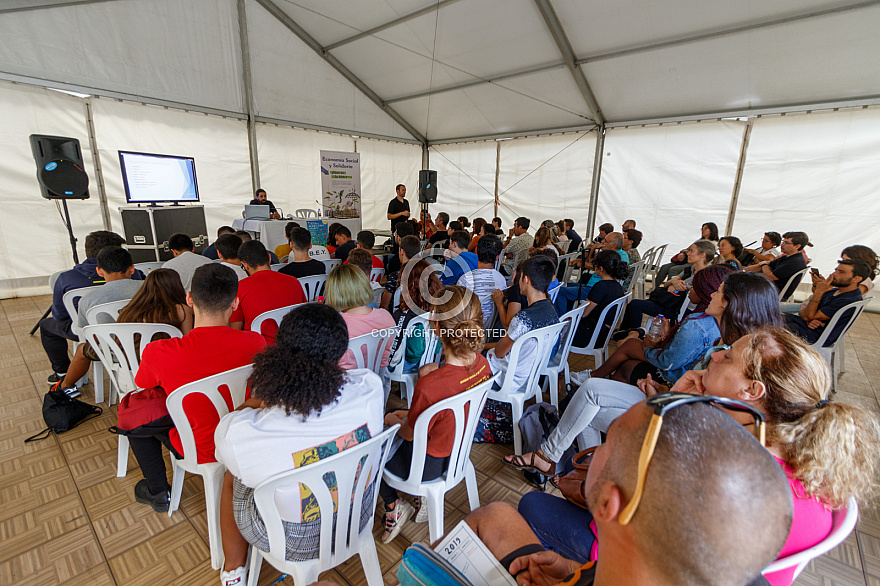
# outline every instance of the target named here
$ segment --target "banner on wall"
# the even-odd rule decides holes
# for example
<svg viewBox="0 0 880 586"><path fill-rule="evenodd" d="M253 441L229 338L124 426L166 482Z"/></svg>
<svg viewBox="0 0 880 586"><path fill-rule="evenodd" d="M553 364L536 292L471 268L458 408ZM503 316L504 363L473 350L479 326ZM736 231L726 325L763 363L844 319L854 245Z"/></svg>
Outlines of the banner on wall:
<svg viewBox="0 0 880 586"><path fill-rule="evenodd" d="M361 217L361 179L359 153L320 150L321 183L323 198L323 209L325 217L353 219Z"/></svg>

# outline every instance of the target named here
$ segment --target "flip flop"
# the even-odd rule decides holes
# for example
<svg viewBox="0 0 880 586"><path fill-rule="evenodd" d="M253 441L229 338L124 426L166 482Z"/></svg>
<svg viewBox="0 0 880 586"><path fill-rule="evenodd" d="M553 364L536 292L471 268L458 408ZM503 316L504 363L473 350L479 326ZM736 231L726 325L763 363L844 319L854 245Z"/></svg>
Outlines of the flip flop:
<svg viewBox="0 0 880 586"><path fill-rule="evenodd" d="M532 453L528 464L523 456L514 454L512 459L508 460L507 457L502 457L502 461L507 465L517 470L535 472L547 476L551 476L555 474L556 463L547 458L539 448ZM544 471L538 468L534 464L535 460L535 456L548 463L551 467L549 471Z"/></svg>

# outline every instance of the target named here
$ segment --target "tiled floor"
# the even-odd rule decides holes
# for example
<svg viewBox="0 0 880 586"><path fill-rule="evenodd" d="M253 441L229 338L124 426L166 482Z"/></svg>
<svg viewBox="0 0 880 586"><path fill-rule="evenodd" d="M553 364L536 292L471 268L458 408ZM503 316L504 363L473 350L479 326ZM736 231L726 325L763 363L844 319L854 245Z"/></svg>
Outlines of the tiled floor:
<svg viewBox="0 0 880 586"><path fill-rule="evenodd" d="M134 502L132 490L140 476L132 457L126 478L115 478L116 440L106 429L116 422L115 410L106 408L102 416L66 433L33 444L22 440L42 429L41 400L49 367L38 338L27 333L51 301L48 297L5 300L0 303L0 584L56 584L183 585L218 584L218 573L210 568L203 490L199 477L187 478L180 509L170 518ZM796 584L880 586L880 505L862 507L858 529L844 545L811 564ZM880 315L864 314L847 339L847 372L841 377L838 399L857 403L880 413ZM502 466L499 458L510 451L509 447L477 444L471 454L476 467L481 502L506 501L514 505L529 488L518 473ZM387 546L378 542L379 559L387 582L392 583L403 551L413 541L427 541L427 525L410 523L396 540ZM463 484L446 497L446 528L450 528L469 511ZM357 558L323 576L343 586L366 583ZM264 563L260 581L263 586L273 583L280 574ZM84 399L92 402L91 385L86 386ZM377 515L376 536L381 532L381 520Z"/></svg>

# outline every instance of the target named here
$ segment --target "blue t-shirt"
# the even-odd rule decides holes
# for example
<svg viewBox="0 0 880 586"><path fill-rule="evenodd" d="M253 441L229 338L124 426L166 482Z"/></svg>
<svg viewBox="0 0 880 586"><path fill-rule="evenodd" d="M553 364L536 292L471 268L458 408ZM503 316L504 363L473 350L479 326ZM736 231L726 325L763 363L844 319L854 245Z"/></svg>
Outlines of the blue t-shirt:
<svg viewBox="0 0 880 586"><path fill-rule="evenodd" d="M447 261L444 275L440 280L445 285L455 285L460 277L465 273L476 269L478 265L478 257L474 253L465 251Z"/></svg>

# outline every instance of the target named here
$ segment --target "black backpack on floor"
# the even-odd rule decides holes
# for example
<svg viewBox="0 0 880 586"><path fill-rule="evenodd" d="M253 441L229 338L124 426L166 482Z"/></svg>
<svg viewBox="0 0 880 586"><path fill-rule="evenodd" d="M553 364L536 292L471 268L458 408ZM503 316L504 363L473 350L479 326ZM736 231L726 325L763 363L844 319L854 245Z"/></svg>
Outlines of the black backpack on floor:
<svg viewBox="0 0 880 586"><path fill-rule="evenodd" d="M62 390L51 390L44 397L42 412L47 428L25 440L25 442L38 441L49 437L50 432L62 433L72 429L86 420L99 416L102 412L102 408L88 404L82 401L70 398Z"/></svg>

